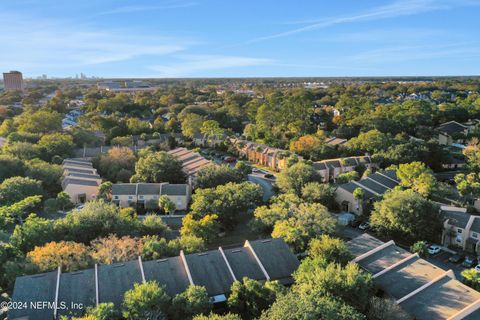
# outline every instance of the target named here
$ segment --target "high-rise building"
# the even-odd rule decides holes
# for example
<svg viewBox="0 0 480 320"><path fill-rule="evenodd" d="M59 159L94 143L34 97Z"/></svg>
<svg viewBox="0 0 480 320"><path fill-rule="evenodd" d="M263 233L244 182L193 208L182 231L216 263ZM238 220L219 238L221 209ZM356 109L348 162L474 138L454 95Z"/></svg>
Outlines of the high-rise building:
<svg viewBox="0 0 480 320"><path fill-rule="evenodd" d="M22 73L18 71L9 71L11 72L3 73L4 87L5 90L16 90L23 91L24 89L24 85Z"/></svg>

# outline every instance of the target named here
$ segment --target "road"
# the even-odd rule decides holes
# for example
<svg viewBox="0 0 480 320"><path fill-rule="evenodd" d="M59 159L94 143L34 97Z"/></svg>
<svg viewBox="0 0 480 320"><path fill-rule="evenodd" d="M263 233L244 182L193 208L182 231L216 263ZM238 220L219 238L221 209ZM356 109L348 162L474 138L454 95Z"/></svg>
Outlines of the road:
<svg viewBox="0 0 480 320"><path fill-rule="evenodd" d="M263 175L253 173L248 175L248 180L252 182L261 186L263 190L264 194L263 195L263 199L264 201L268 201L271 197L275 195L275 193L272 186L273 180L264 178Z"/></svg>

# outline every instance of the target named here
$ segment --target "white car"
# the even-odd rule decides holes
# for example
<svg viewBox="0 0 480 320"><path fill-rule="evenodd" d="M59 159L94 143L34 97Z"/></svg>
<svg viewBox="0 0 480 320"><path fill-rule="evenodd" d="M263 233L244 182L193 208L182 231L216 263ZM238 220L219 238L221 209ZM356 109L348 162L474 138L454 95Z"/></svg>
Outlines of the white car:
<svg viewBox="0 0 480 320"><path fill-rule="evenodd" d="M477 272L480 272L480 264L478 264L475 268L476 273Z"/></svg>
<svg viewBox="0 0 480 320"><path fill-rule="evenodd" d="M437 245L432 245L428 247L428 253L432 255L438 254L441 250L441 247Z"/></svg>
<svg viewBox="0 0 480 320"><path fill-rule="evenodd" d="M360 224L358 228L359 228L359 229L364 231L369 229L370 227L370 223L368 222L364 222Z"/></svg>

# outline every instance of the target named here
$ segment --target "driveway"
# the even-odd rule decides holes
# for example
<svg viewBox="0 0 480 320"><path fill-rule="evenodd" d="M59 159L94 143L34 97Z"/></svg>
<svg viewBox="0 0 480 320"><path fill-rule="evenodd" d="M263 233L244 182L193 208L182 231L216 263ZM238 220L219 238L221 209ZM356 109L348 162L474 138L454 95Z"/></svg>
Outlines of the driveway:
<svg viewBox="0 0 480 320"><path fill-rule="evenodd" d="M275 196L275 191L274 193L272 182L273 184L273 180L264 178L263 175L253 173L248 175L248 180L252 182L261 186L263 190L263 199L264 201L268 201L271 197Z"/></svg>

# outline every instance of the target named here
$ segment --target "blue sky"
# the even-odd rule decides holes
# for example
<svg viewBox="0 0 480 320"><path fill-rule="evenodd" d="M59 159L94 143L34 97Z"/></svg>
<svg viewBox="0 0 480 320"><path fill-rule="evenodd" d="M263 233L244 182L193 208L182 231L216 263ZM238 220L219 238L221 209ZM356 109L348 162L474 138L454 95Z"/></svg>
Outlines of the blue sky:
<svg viewBox="0 0 480 320"><path fill-rule="evenodd" d="M337 1L243 0L239 1L219 0L96 0L69 1L65 0L16 0L12 1L0 1L0 70L18 69L28 76L73 76L81 72L90 75L106 77L252 77L275 76L350 76L417 75L480 75L480 0L362 0Z"/></svg>

